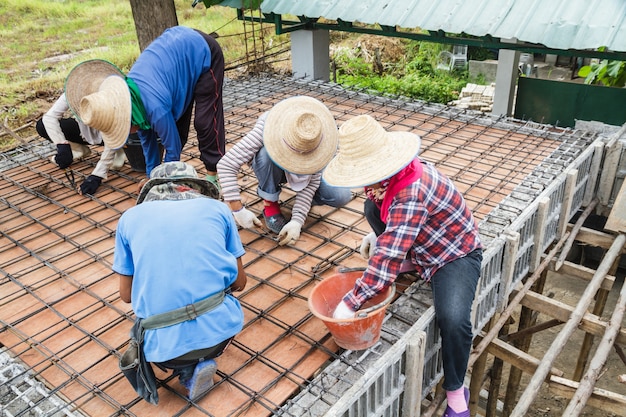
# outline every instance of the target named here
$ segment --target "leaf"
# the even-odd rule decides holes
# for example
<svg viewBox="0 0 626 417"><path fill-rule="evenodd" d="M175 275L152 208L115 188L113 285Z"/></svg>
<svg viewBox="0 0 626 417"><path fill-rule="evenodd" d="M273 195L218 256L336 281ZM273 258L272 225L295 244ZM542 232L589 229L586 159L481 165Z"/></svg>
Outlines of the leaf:
<svg viewBox="0 0 626 417"><path fill-rule="evenodd" d="M583 66L579 69L578 74L578 76L583 77L587 77L591 72L591 67L589 66Z"/></svg>

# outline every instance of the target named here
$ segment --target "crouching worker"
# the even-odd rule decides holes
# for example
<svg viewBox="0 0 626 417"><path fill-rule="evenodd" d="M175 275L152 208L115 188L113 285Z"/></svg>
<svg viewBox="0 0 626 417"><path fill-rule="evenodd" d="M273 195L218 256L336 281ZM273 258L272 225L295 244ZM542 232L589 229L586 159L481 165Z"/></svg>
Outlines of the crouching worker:
<svg viewBox="0 0 626 417"><path fill-rule="evenodd" d="M88 156L91 152L90 145L103 145L102 133L96 129L88 126L77 117L68 115L70 108L64 92L36 124L36 130L40 136L51 141L56 146L57 152L50 160L61 169L69 168L74 161ZM109 169L120 169L124 164L126 157L123 149L114 150L105 145L99 161L91 173L80 186L80 195L93 195L104 180L106 180ZM73 82L65 85L72 95ZM111 64L102 60L103 65L107 65L111 68L116 68Z"/></svg>
<svg viewBox="0 0 626 417"><path fill-rule="evenodd" d="M161 164L151 171L150 178L142 188L135 206L126 211L119 219L116 234L113 269L119 276L119 291L121 300L131 303L138 321L131 332L143 348L144 361L173 371L187 391L188 398L193 400L205 393L212 387L217 365L214 358L219 357L235 335L242 330L244 317L241 305L231 292L244 290L247 280L241 258L245 253L231 212L225 204L217 200L219 193L214 184L198 177L195 168L183 162L175 161ZM155 405L158 401L153 373L152 387L134 388L145 399ZM153 371L147 363L149 377Z"/></svg>
<svg viewBox="0 0 626 417"><path fill-rule="evenodd" d="M263 216L268 229L278 235L279 244L284 245L296 242L312 205L325 205L340 207L348 203L352 197L350 189L331 187L322 181L322 171L337 151L337 128L335 120L329 109L319 100L306 96L295 96L281 101L259 117L253 129L228 151L217 165L224 201L228 203L238 224L245 229L261 225L261 221L242 204L237 175L244 164L251 166L258 180L257 194L264 200ZM279 198L282 187L287 183L296 194L290 222L285 218L280 207Z"/></svg>
<svg viewBox="0 0 626 417"><path fill-rule="evenodd" d="M324 176L329 184L338 186L363 187L366 195L364 212L373 232L362 241L361 254L369 259L367 268L352 290L347 293L334 312L334 318L350 318L370 298L383 291L395 281L407 256L420 276L431 283L436 318L442 341L442 357L447 404L443 417L469 417L469 391L463 386L473 337L471 318L471 309L481 269L482 253L480 238L474 219L463 197L451 180L437 170L433 165L420 160L417 156L420 145L420 136L407 132L386 132L380 124L370 116L361 115L347 121L339 128L339 153L326 168Z"/></svg>

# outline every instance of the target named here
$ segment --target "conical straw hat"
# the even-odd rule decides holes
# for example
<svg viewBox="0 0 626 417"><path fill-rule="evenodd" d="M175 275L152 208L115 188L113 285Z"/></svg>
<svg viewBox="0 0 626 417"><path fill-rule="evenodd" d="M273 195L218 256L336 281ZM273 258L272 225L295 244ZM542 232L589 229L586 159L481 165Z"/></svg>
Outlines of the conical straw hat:
<svg viewBox="0 0 626 417"><path fill-rule="evenodd" d="M360 115L346 121L339 127L339 149L337 154L330 162L323 173L324 180L332 186L356 188L375 184L394 175L408 165L418 154L420 148L421 140L418 135L408 132L387 132L375 119L368 115Z"/></svg>
<svg viewBox="0 0 626 417"><path fill-rule="evenodd" d="M270 110L265 123L263 136L264 140L264 145L271 159L284 170L296 174L312 174L322 170L335 154L337 147L337 125L331 112L323 103L316 99L306 96L297 96L280 101Z"/></svg>
<svg viewBox="0 0 626 417"><path fill-rule="evenodd" d="M131 102L129 89L124 79L118 76L110 76L102 82L98 91L83 97L80 102L80 113L85 124L98 130L102 133L104 143L111 149L119 149L125 144L129 134L131 119Z"/></svg>

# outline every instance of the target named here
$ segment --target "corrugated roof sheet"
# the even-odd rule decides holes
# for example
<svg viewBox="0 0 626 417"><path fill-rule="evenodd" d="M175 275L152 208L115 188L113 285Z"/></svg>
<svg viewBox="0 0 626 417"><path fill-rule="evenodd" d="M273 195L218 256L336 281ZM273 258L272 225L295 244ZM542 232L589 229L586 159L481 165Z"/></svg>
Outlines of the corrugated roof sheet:
<svg viewBox="0 0 626 417"><path fill-rule="evenodd" d="M414 28L458 34L463 33L475 36L491 36L495 38L515 38L521 41L539 44L556 49L595 49L603 45L616 52L626 52L626 1L620 0L440 0L317 0L313 1L293 0L264 0L260 9L266 13L286 14L316 18L321 17L332 20L340 19L347 22Z"/></svg>

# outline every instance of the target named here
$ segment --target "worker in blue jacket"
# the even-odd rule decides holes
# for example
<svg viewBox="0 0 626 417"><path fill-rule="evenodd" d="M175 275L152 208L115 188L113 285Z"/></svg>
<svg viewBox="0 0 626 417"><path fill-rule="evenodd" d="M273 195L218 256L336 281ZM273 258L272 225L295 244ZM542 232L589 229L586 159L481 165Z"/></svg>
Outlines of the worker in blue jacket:
<svg viewBox="0 0 626 417"><path fill-rule="evenodd" d="M122 148L129 133L138 132L146 162L147 176L162 161L158 138L164 149L163 162L178 161L188 138L193 108L195 103L194 127L198 137L200 157L207 171L207 179L218 186L216 164L224 154L225 140L222 92L224 73L224 60L222 50L214 38L198 30L181 26L176 26L167 29L142 52L127 75L120 77L119 73L94 73L98 66L98 60L87 61L80 64L71 72L67 82L81 87L72 89L80 92L76 97L68 99L70 106L83 120L86 124L101 131L106 144L113 149Z"/></svg>

